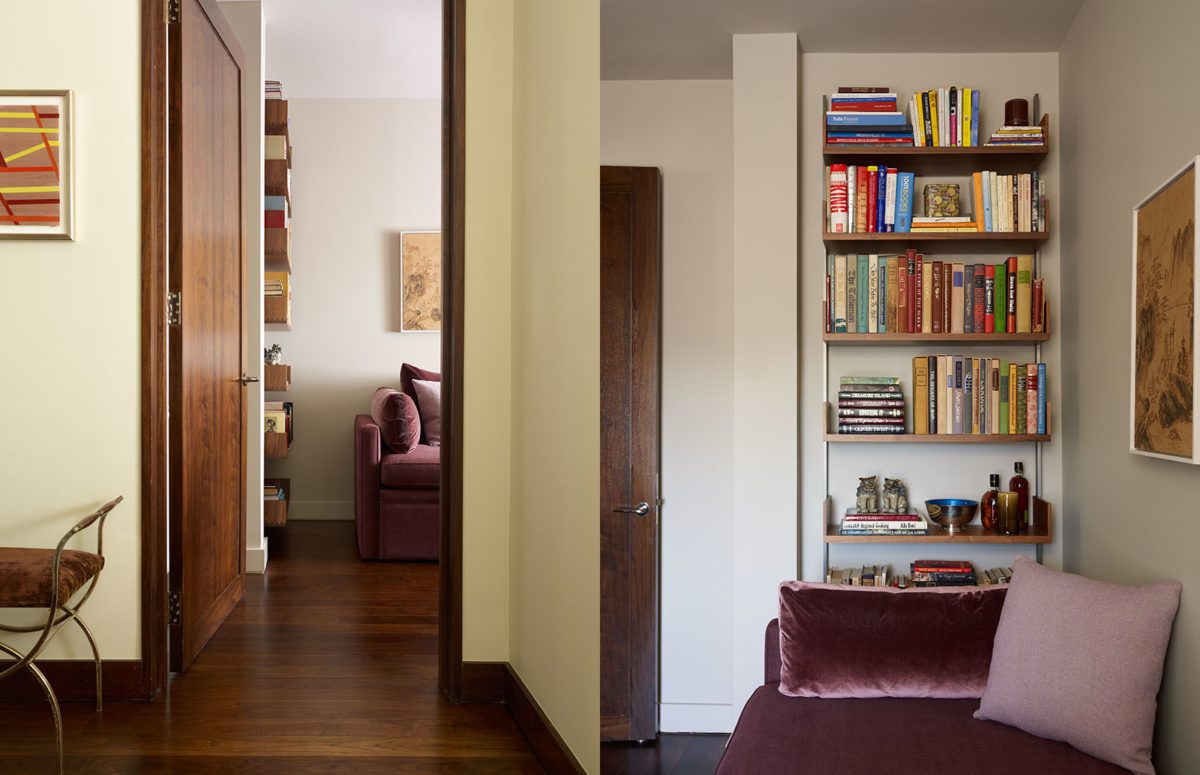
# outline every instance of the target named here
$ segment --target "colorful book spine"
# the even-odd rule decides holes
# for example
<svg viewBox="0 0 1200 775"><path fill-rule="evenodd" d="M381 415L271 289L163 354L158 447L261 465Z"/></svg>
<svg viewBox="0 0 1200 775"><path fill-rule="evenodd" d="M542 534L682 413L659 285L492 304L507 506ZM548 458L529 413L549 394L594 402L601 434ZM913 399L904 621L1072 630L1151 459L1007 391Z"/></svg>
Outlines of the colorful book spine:
<svg viewBox="0 0 1200 775"><path fill-rule="evenodd" d="M1017 333L1032 333L1032 290L1033 256L1029 254L1017 255L1016 264L1017 275L1016 284L1015 312L1016 328Z"/></svg>
<svg viewBox="0 0 1200 775"><path fill-rule="evenodd" d="M1047 401L1047 372L1045 363L1039 363L1037 366L1037 412L1036 432L1041 435L1048 434Z"/></svg>
<svg viewBox="0 0 1200 775"><path fill-rule="evenodd" d="M866 219L866 232L877 232L877 196L878 192L877 181L878 167L874 165L867 166L867 175L864 182L866 190L866 195L865 199L867 208Z"/></svg>
<svg viewBox="0 0 1200 775"><path fill-rule="evenodd" d="M943 316L943 301L942 297L943 289L943 263L939 261L934 261L932 272L931 307L933 319L931 329L932 333L939 334L943 332L942 324Z"/></svg>
<svg viewBox="0 0 1200 775"><path fill-rule="evenodd" d="M917 333L920 329L918 318L919 309L916 278L918 273L915 249L908 249L906 253L907 275L907 290L908 294L906 311L907 315L906 324L906 333Z"/></svg>
<svg viewBox="0 0 1200 775"><path fill-rule="evenodd" d="M963 421L964 399L965 379L962 356L953 356L953 369L954 389L952 395L952 423L951 432L958 434L963 434Z"/></svg>
<svg viewBox="0 0 1200 775"><path fill-rule="evenodd" d="M915 183L915 172L899 172L897 180L897 189L896 210L895 231L908 233L911 229L913 206L913 194Z"/></svg>
<svg viewBox="0 0 1200 775"><path fill-rule="evenodd" d="M980 264L975 266L974 282L972 290L973 296L972 310L973 314L972 326L975 333L985 333L985 327L984 319L986 308L985 304L986 284L986 267Z"/></svg>
<svg viewBox="0 0 1200 775"><path fill-rule="evenodd" d="M1007 317L1006 311L1007 305L1007 291L1006 264L1002 263L995 266L994 271L994 299L993 303L995 316L994 323L996 333L1006 333Z"/></svg>
<svg viewBox="0 0 1200 775"><path fill-rule="evenodd" d="M965 265L956 263L950 265L951 279L951 291L949 299L950 305L950 325L948 329L944 328L943 330L952 333L964 333L965 291Z"/></svg>
<svg viewBox="0 0 1200 775"><path fill-rule="evenodd" d="M930 93L926 91L920 93L922 108L922 117L924 129L924 144L927 148L935 145L935 137L933 127L933 120L930 107L931 106Z"/></svg>
<svg viewBox="0 0 1200 775"><path fill-rule="evenodd" d="M830 220L830 230L834 233L846 233L848 229L848 197L847 164L830 164L829 200Z"/></svg>
<svg viewBox="0 0 1200 775"><path fill-rule="evenodd" d="M972 184L971 188L973 201L973 216L975 220L976 231L981 232L985 232L984 213L983 188L982 173L976 172L972 174Z"/></svg>
<svg viewBox="0 0 1200 775"><path fill-rule="evenodd" d="M1028 394L1027 377L1028 373L1026 364L1015 365L1016 371L1016 388L1014 401L1016 406L1016 418L1014 428L1014 434L1027 434L1028 412Z"/></svg>
<svg viewBox="0 0 1200 775"><path fill-rule="evenodd" d="M886 272L884 292L885 306L884 323L882 331L886 333L899 333L897 316L899 296L898 278L899 260L897 256L887 256L886 261Z"/></svg>
<svg viewBox="0 0 1200 775"><path fill-rule="evenodd" d="M869 306L870 294L869 259L868 255L857 255L857 276L858 292L857 296L858 302L856 310L857 328L857 333L869 333Z"/></svg>
<svg viewBox="0 0 1200 775"><path fill-rule="evenodd" d="M984 296L983 300L984 318L983 332L990 335L996 331L995 324L995 267L987 264L984 268Z"/></svg>
<svg viewBox="0 0 1200 775"><path fill-rule="evenodd" d="M1026 398L1027 402L1026 415L1026 433L1031 435L1037 433L1038 423L1037 419L1038 405L1038 369L1037 364L1028 364L1026 376Z"/></svg>
<svg viewBox="0 0 1200 775"><path fill-rule="evenodd" d="M972 92L971 117L970 145L974 147L979 145L979 133L981 102L979 90L973 88Z"/></svg>
<svg viewBox="0 0 1200 775"><path fill-rule="evenodd" d="M963 332L967 334L975 333L975 265L967 263L964 267L963 285L964 289Z"/></svg>
<svg viewBox="0 0 1200 775"><path fill-rule="evenodd" d="M1005 361L1001 361L998 375L999 383L999 402L998 433L1007 434L1011 433L1009 420L1010 414L1010 389L1009 364Z"/></svg>
<svg viewBox="0 0 1200 775"><path fill-rule="evenodd" d="M910 261L909 256L898 256L897 260L896 275L896 309L895 332L902 334L908 334L912 332L910 320L909 293Z"/></svg>
<svg viewBox="0 0 1200 775"><path fill-rule="evenodd" d="M885 180L885 186L884 231L889 232L894 232L895 230L897 195L897 178L898 170L895 168L887 168Z"/></svg>
<svg viewBox="0 0 1200 775"><path fill-rule="evenodd" d="M835 267L831 293L834 300L834 311L832 317L832 327L834 333L847 333L847 258L844 254L834 256Z"/></svg>
<svg viewBox="0 0 1200 775"><path fill-rule="evenodd" d="M867 288L866 333L878 333L879 285L878 256L873 254L868 256L867 271Z"/></svg>
<svg viewBox="0 0 1200 775"><path fill-rule="evenodd" d="M881 233L886 231L887 181L887 169L886 165L877 166L875 184L877 189L876 202L876 231Z"/></svg>
<svg viewBox="0 0 1200 775"><path fill-rule="evenodd" d="M916 299L916 333L931 333L931 305L929 291L931 284L931 278L932 264L925 261L923 254L917 254L916 258L917 266L915 289Z"/></svg>
<svg viewBox="0 0 1200 775"><path fill-rule="evenodd" d="M982 179L983 217L984 231L989 232L993 231L992 218L991 187L990 178L992 173L985 171L980 174Z"/></svg>
<svg viewBox="0 0 1200 775"><path fill-rule="evenodd" d="M1006 330L1011 333L1017 332L1017 303L1016 299L1017 293L1017 259L1014 255L1007 259L1006 271L1007 293L1006 309L1007 313Z"/></svg>
<svg viewBox="0 0 1200 775"><path fill-rule="evenodd" d="M858 281L857 277L858 267L857 256L846 256L846 281L845 285L846 303L846 333L858 333L857 324L858 294Z"/></svg>

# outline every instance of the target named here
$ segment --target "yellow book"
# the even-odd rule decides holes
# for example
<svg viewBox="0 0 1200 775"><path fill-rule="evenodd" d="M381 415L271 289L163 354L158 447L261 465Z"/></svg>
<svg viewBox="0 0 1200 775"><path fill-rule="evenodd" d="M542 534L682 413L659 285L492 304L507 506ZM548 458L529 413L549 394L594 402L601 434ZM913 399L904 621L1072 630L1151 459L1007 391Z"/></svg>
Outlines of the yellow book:
<svg viewBox="0 0 1200 775"><path fill-rule="evenodd" d="M938 90L934 89L929 91L930 112L933 137L932 147L937 147L941 145L940 140L940 133L938 115L939 117L939 108L937 100L938 94Z"/></svg>
<svg viewBox="0 0 1200 775"><path fill-rule="evenodd" d="M1009 403L1008 426L1007 432L1011 435L1017 434L1017 402L1026 400L1024 396L1019 396L1017 388L1017 374L1018 364L1010 363L1008 375L1009 387Z"/></svg>
<svg viewBox="0 0 1200 775"><path fill-rule="evenodd" d="M264 273L264 284L267 285L277 283L282 287L282 294L285 298L290 296L289 283L289 276L287 272L268 271Z"/></svg>
<svg viewBox="0 0 1200 775"><path fill-rule="evenodd" d="M1032 290L1033 258L1031 254L1017 255L1016 306L1016 332L1021 333L1030 333L1032 329Z"/></svg>
<svg viewBox="0 0 1200 775"><path fill-rule="evenodd" d="M963 140L961 144L964 146L968 146L972 145L971 141L972 131L972 124L971 119L972 115L974 91L969 88L965 88L964 95Z"/></svg>
<svg viewBox="0 0 1200 775"><path fill-rule="evenodd" d="M929 414L928 410L929 400L929 360L927 356L918 356L913 358L913 434L924 435L929 434Z"/></svg>

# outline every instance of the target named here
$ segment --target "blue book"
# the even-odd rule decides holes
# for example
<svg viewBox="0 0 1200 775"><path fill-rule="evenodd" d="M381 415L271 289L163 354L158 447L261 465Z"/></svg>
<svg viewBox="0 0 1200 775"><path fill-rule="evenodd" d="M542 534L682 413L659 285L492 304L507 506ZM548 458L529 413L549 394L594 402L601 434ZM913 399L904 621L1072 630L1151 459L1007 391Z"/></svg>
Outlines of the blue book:
<svg viewBox="0 0 1200 775"><path fill-rule="evenodd" d="M886 256L880 255L878 258L878 288L877 333L887 333L887 266L888 262Z"/></svg>
<svg viewBox="0 0 1200 775"><path fill-rule="evenodd" d="M264 210L284 210L286 207L286 197L283 196L267 195L264 198Z"/></svg>
<svg viewBox="0 0 1200 775"><path fill-rule="evenodd" d="M985 171L981 174L982 182L982 188L984 208L984 219L985 231L989 232L993 231L992 224L992 207L990 191L990 180L991 172Z"/></svg>
<svg viewBox="0 0 1200 775"><path fill-rule="evenodd" d="M897 180L895 232L909 232L911 228L911 223L913 207L913 189L915 185L915 173L909 172L899 172Z"/></svg>
<svg viewBox="0 0 1200 775"><path fill-rule="evenodd" d="M860 131L849 129L842 129L834 130L832 129L827 132L827 136L833 138L843 138L856 139L871 138L894 139L911 139L913 135L911 130L907 129L887 130L868 130Z"/></svg>
<svg viewBox="0 0 1200 775"><path fill-rule="evenodd" d="M857 283L858 287L856 316L856 329L858 333L868 333L869 329L868 321L869 301L869 260L867 255L857 255Z"/></svg>
<svg viewBox="0 0 1200 775"><path fill-rule="evenodd" d="M876 219L876 232L886 232L886 196L887 164L879 164L877 172L877 196Z"/></svg>
<svg viewBox="0 0 1200 775"><path fill-rule="evenodd" d="M826 112L826 122L829 127L837 125L851 127L860 125L877 127L882 126L905 126L908 122L907 117L902 113L846 113Z"/></svg>
<svg viewBox="0 0 1200 775"><path fill-rule="evenodd" d="M1047 433L1047 372L1045 363L1039 363L1037 366L1037 433L1043 435Z"/></svg>
<svg viewBox="0 0 1200 775"><path fill-rule="evenodd" d="M978 137L978 130L980 119L980 93L977 89L972 91L971 127L970 146L979 146Z"/></svg>

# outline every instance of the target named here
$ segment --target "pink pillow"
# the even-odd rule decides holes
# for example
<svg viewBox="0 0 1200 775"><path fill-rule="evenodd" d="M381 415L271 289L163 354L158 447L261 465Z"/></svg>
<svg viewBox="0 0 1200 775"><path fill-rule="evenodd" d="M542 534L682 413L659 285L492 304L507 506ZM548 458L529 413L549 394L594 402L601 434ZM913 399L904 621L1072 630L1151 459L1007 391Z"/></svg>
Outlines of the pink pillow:
<svg viewBox="0 0 1200 775"><path fill-rule="evenodd" d="M779 691L788 696L838 698L908 697L913 698L978 698L986 686L994 636L1005 598L1006 586L908 589L861 587L796 582L783 583L780 588L780 632L781 676Z"/></svg>
<svg viewBox="0 0 1200 775"><path fill-rule="evenodd" d="M416 447L420 440L421 432L421 420L415 404L410 397L399 391L385 387L379 387L372 398L371 413L372 419L379 426L383 442L395 452L407 453Z"/></svg>
<svg viewBox="0 0 1200 775"><path fill-rule="evenodd" d="M1066 742L1082 751L1138 774L1154 774L1151 746L1164 659L1182 587L1176 582L1136 587L1114 585L1048 569L1022 556L1014 562L1012 583L997 632L990 676L976 718L1002 722L1038 736Z"/></svg>
<svg viewBox="0 0 1200 775"><path fill-rule="evenodd" d="M412 384L417 395L422 424L426 441L430 446L440 446L440 408L441 404L440 395L440 381L413 380Z"/></svg>

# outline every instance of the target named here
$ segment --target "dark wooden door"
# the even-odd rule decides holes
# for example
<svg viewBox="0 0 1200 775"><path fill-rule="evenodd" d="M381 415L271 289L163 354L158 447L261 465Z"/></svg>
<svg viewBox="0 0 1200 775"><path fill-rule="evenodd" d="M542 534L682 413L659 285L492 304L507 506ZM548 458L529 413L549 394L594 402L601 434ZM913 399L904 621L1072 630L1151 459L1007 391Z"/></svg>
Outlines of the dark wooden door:
<svg viewBox="0 0 1200 775"><path fill-rule="evenodd" d="M601 235L601 583L601 739L606 740L647 740L657 736L658 656L658 593L660 232L660 172L653 168L602 167L600 205Z"/></svg>
<svg viewBox="0 0 1200 775"><path fill-rule="evenodd" d="M169 288L180 296L179 322L169 325L169 489L170 669L183 672L242 598L245 572L246 412L243 383L245 314L244 195L242 148L242 52L213 0L179 0L169 28Z"/></svg>

